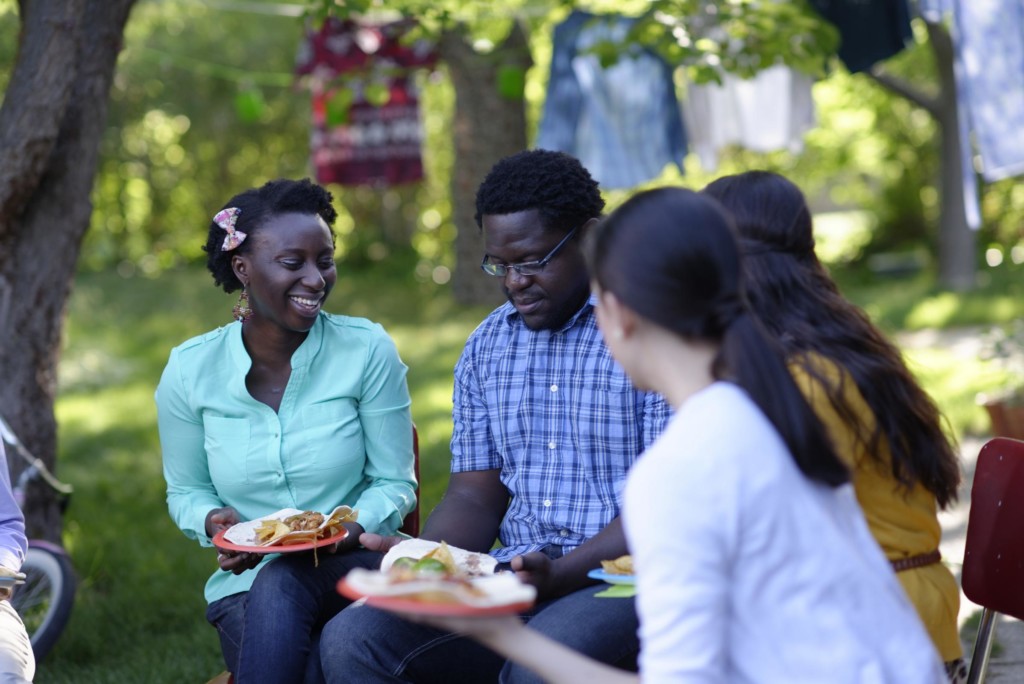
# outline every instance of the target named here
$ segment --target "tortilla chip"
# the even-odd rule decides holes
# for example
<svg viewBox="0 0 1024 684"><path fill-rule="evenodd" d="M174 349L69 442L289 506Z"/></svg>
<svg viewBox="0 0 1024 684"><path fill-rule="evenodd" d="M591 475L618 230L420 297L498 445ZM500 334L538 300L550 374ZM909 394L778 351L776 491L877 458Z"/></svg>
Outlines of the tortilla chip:
<svg viewBox="0 0 1024 684"><path fill-rule="evenodd" d="M624 555L612 560L602 560L601 564L604 571L609 574L624 575L630 575L634 574L633 563L631 555Z"/></svg>

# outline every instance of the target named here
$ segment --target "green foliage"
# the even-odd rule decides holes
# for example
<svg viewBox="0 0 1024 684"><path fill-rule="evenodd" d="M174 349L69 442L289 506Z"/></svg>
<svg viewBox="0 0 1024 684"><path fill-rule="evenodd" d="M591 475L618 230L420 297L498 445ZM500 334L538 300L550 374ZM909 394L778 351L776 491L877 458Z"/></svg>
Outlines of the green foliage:
<svg viewBox="0 0 1024 684"><path fill-rule="evenodd" d="M709 2L705 0L653 0L631 33L636 42L653 47L671 64L686 66L690 78L697 83L721 80L723 73L732 73L747 78L776 63L784 63L807 73L823 75L827 56L835 53L838 45L838 31L825 21L803 0L788 2L762 2L758 0L727 0L723 2Z"/></svg>

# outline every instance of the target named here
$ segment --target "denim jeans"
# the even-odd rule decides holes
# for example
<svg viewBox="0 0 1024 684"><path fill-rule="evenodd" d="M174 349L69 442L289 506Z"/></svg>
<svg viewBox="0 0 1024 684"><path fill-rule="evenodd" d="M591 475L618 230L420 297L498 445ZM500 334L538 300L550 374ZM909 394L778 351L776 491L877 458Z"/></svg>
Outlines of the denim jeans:
<svg viewBox="0 0 1024 684"><path fill-rule="evenodd" d="M351 569L357 567L374 569L378 568L383 554L363 549L336 555L320 553L316 566L311 554L281 555L261 569L248 593L237 668L233 670L237 684L316 684L324 680L320 670L319 645L320 631L325 622L352 602L337 593L337 582Z"/></svg>
<svg viewBox="0 0 1024 684"><path fill-rule="evenodd" d="M504 662L502 658L470 639L406 621L395 615L365 606L353 606L343 610L328 622L322 633L320 655L326 681L332 683L416 682L420 684L487 683L519 684L543 681L527 670ZM583 589L559 599L542 604L524 616L532 628L593 658L609 664L634 667L639 645L637 632L638 626L634 600L621 598L595 598L594 594L608 587L602 585Z"/></svg>
<svg viewBox="0 0 1024 684"><path fill-rule="evenodd" d="M225 597L209 604L206 613L207 620L217 630L221 645L222 653L226 668L230 673L237 670L247 596L247 592L242 592Z"/></svg>

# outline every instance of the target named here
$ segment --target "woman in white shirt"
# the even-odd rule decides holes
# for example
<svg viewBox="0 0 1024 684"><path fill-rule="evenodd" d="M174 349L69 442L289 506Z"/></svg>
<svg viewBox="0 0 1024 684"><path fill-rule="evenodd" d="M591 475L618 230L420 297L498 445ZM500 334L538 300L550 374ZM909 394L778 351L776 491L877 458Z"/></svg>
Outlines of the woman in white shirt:
<svg viewBox="0 0 1024 684"><path fill-rule="evenodd" d="M942 665L923 627L862 519L846 471L786 368L781 355L746 309L740 258L731 220L715 199L676 187L639 193L608 217L595 232L588 251L593 287L599 299L598 320L611 351L638 387L663 394L676 411L669 427L632 469L625 489L623 519L635 565L641 642L640 679L646 682L764 682L937 684L946 680ZM470 635L555 682L631 681L635 676L587 660L531 632L515 619L462 619L433 622Z"/></svg>

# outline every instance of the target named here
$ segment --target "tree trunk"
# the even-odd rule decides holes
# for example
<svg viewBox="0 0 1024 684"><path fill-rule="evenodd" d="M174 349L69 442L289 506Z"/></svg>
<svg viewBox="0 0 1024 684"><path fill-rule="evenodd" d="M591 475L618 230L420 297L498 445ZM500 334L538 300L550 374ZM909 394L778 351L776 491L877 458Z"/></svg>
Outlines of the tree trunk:
<svg viewBox="0 0 1024 684"><path fill-rule="evenodd" d="M960 156L961 144L954 66L954 51L950 34L942 24L926 22L929 39L939 78L939 94L933 98L927 97L910 83L873 69L868 75L895 94L902 96L924 109L936 119L940 132L940 176L939 180L940 212L937 250L939 267L938 282L945 287L955 290L967 290L974 287L976 274L976 233L968 226L965 213L964 174Z"/></svg>
<svg viewBox="0 0 1024 684"><path fill-rule="evenodd" d="M439 53L446 65L455 90L456 101L452 133L455 146L451 185L452 213L457 232L455 242L456 266L453 278L453 293L457 301L466 304L498 304L501 300L500 289L478 269L483 253L480 233L474 219L476 190L486 174L499 159L526 149L526 119L522 93L513 98L499 90L499 79L504 70L516 70L523 74L533 64L526 37L518 23L514 23L509 36L489 54L475 52L460 32L446 32L439 41Z"/></svg>
<svg viewBox="0 0 1024 684"><path fill-rule="evenodd" d="M976 277L976 234L967 224L965 215L964 172L961 162L961 144L953 61L954 57L951 36L941 24L925 22L935 58L940 81L940 89L936 114L940 126L941 136L940 218L939 225L939 283L948 288L962 291L974 288Z"/></svg>
<svg viewBox="0 0 1024 684"><path fill-rule="evenodd" d="M0 344L0 410L27 448L52 469L56 459L56 423L53 409L64 315L83 236L89 225L92 207L90 198L107 111L108 96L127 18L135 0L20 0L19 52L0 114L0 330L5 331ZM29 535L59 541L62 521L54 492L41 487L28 491L25 509ZM9 454L9 467L14 478L25 468L23 462Z"/></svg>

